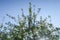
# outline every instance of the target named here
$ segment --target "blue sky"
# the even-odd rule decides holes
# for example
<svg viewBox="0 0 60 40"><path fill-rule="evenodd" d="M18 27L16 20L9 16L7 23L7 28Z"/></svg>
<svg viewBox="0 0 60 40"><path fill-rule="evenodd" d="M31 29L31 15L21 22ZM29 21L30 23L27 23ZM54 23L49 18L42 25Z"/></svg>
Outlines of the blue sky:
<svg viewBox="0 0 60 40"><path fill-rule="evenodd" d="M24 10L24 14L28 15L26 14L28 14L29 2L33 3L32 4L32 5L36 5L35 9L36 8L37 11L37 8L41 8L41 10L37 17L38 21L40 16L45 17L47 17L49 14L51 16L52 22L55 26L60 26L60 0L0 0L0 23L10 21L11 19L5 15L7 14L17 17L18 14L21 15L21 8L25 9ZM13 24L13 21L12 22Z"/></svg>

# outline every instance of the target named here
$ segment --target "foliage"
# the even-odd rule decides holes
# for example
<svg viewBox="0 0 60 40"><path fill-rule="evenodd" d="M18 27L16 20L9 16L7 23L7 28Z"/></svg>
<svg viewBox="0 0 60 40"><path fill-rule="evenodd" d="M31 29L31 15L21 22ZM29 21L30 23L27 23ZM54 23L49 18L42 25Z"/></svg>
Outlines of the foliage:
<svg viewBox="0 0 60 40"><path fill-rule="evenodd" d="M36 20L37 14L35 13L35 8L34 8L34 12L32 11L32 7L31 7L32 4L31 3L29 3L30 6L29 6L29 15L25 16L23 12L23 9L21 9L22 10L22 18L20 18L20 16L18 15L18 24L13 24L14 23L8 22L8 23L6 23L6 27L2 24L0 25L0 40L42 40L43 38L44 40L59 40L59 30L60 30L60 28L55 28L51 22L47 22L47 19L51 17L49 16L47 18L44 19L42 17L40 17L40 20L38 21ZM13 20L16 20L15 17L11 16L7 14L8 17L12 18ZM39 8L39 10L38 10L38 14L41 8ZM34 6L35 7L35 6Z"/></svg>

